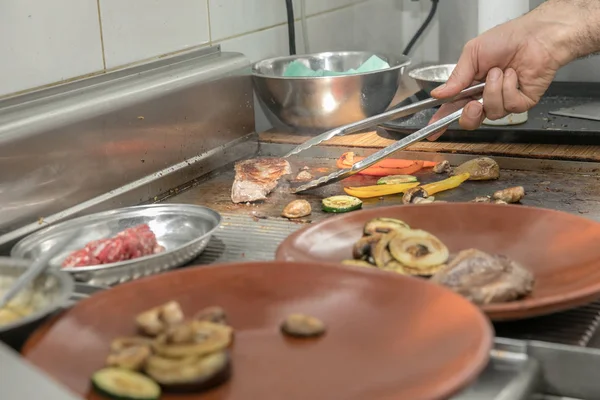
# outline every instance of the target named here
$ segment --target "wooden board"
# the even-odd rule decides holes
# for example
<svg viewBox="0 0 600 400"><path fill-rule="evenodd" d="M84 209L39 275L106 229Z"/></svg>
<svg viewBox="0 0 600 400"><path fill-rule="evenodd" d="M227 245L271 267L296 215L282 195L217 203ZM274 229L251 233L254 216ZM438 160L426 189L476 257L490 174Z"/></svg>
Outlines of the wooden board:
<svg viewBox="0 0 600 400"><path fill-rule="evenodd" d="M409 151L489 155L560 160L583 161L600 161L600 146L592 145L537 144L475 143L438 142L424 141L408 147ZM397 140L383 131L373 131L334 138L322 144L324 146L336 146L366 148L383 148ZM270 131L259 134L260 142L284 144L301 144L311 137L301 135Z"/></svg>

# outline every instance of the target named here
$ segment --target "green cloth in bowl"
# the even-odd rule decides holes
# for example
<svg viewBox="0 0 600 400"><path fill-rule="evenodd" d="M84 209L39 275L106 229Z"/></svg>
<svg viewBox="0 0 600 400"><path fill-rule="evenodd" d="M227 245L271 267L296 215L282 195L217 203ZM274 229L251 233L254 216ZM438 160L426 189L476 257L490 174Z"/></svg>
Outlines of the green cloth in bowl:
<svg viewBox="0 0 600 400"><path fill-rule="evenodd" d="M300 61L294 61L287 66L283 74L284 77L312 77L335 76L350 75L360 73L372 72L388 68L391 66L385 61L374 55L356 69L352 69L342 72L331 71L322 69L315 71L308 67Z"/></svg>

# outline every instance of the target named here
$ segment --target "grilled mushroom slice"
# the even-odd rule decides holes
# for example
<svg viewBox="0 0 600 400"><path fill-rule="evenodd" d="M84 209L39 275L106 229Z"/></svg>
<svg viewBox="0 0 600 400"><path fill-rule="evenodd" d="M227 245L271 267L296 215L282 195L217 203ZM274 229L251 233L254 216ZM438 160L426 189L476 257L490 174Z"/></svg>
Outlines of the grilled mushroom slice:
<svg viewBox="0 0 600 400"><path fill-rule="evenodd" d="M110 348L111 352L118 352L130 347L141 346L151 346L153 339L145 337L137 336L132 337L119 337L115 339L111 343Z"/></svg>
<svg viewBox="0 0 600 400"><path fill-rule="evenodd" d="M207 321L212 322L218 324L227 324L227 317L226 313L224 309L218 306L210 306L199 311L194 317L195 320L202 321Z"/></svg>
<svg viewBox="0 0 600 400"><path fill-rule="evenodd" d="M141 370L147 360L152 354L151 348L149 344L135 344L124 346L123 343L114 343L111 345L112 351L106 359L106 365L109 367L117 367L135 371Z"/></svg>
<svg viewBox="0 0 600 400"><path fill-rule="evenodd" d="M353 255L354 259L359 260L364 260L369 259L372 255L372 250L378 241L381 239L382 235L380 234L374 234L370 236L365 236L355 243L353 247Z"/></svg>
<svg viewBox="0 0 600 400"><path fill-rule="evenodd" d="M398 235L392 239L389 245L390 251L393 257L404 266L406 270L413 272L424 271L424 275L430 275L432 268L439 267L447 261L449 257L449 253L448 249L439 239L427 232L418 230L412 230L410 234L402 235Z"/></svg>
<svg viewBox="0 0 600 400"><path fill-rule="evenodd" d="M502 201L506 203L516 203L522 200L525 195L525 190L522 186L520 186L509 188L497 191L493 194L492 199L498 201Z"/></svg>
<svg viewBox="0 0 600 400"><path fill-rule="evenodd" d="M282 332L290 336L306 338L320 336L324 334L326 330L325 324L320 320L312 316L301 314L292 314L287 317L282 324L281 327Z"/></svg>
<svg viewBox="0 0 600 400"><path fill-rule="evenodd" d="M195 356L203 356L207 354L222 350L228 347L232 343L233 330L231 327L224 325L206 321L192 321L187 323L191 328L193 335L190 340L183 342L173 342L173 337L166 333L158 337L153 343L153 349L159 355L170 358L179 358Z"/></svg>
<svg viewBox="0 0 600 400"><path fill-rule="evenodd" d="M394 232L387 235L383 235L379 241L375 245L372 250L372 256L377 267L381 268L388 264L393 258L388 248L389 245L392 240L398 233Z"/></svg>
<svg viewBox="0 0 600 400"><path fill-rule="evenodd" d="M490 203L491 201L491 197L489 196L480 196L478 197L477 197L473 200L470 202L479 203Z"/></svg>
<svg viewBox="0 0 600 400"><path fill-rule="evenodd" d="M482 157L473 159L466 162L455 168L452 175L459 175L463 173L469 173L470 175L469 180L494 180L499 178L500 174L500 168L496 161L488 157Z"/></svg>
<svg viewBox="0 0 600 400"><path fill-rule="evenodd" d="M227 381L231 375L231 362L229 354L225 351L219 351L202 357L194 356L175 359L161 357L156 355L149 358L146 364L145 371L148 375L166 390L173 392L197 392L207 390L217 386Z"/></svg>
<svg viewBox="0 0 600 400"><path fill-rule="evenodd" d="M156 336L166 331L170 326L181 323L184 319L184 315L179 303L172 301L165 304L146 311L138 315L135 320L136 324L141 331L150 336Z"/></svg>
<svg viewBox="0 0 600 400"><path fill-rule="evenodd" d="M364 235L373 235L377 233L386 234L395 231L410 229L409 225L402 221L397 219L391 218L375 218L367 223L364 228Z"/></svg>

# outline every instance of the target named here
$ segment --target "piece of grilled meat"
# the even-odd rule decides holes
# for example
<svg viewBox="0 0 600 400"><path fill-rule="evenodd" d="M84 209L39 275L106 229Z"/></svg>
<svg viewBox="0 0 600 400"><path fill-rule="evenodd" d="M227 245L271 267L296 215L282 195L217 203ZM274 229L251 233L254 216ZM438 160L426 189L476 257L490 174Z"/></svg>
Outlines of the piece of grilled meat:
<svg viewBox="0 0 600 400"><path fill-rule="evenodd" d="M480 305L513 301L523 297L531 293L534 283L534 278L531 273L516 262L504 256L488 254L478 250L470 249L462 251L455 257L441 270L432 277L432 281L445 286L467 298L474 303Z"/></svg>
<svg viewBox="0 0 600 400"><path fill-rule="evenodd" d="M236 163L235 168L236 173L232 188L231 198L234 203L238 203L251 202L259 200L264 200L269 193L276 187L280 178L292 172L288 161L281 158L262 158L258 159L250 159Z"/></svg>

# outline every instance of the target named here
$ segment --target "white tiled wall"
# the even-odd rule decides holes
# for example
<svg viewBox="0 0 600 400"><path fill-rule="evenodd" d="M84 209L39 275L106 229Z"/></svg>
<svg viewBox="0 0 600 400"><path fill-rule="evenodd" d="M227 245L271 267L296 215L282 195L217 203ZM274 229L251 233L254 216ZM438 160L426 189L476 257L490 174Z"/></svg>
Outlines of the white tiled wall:
<svg viewBox="0 0 600 400"><path fill-rule="evenodd" d="M26 0L0 1L0 97L105 71L187 49L218 43L226 50L243 52L254 60L288 53L285 0ZM424 17L429 1L416 2L408 0L305 0L311 51L358 49L399 52ZM435 26L428 33L425 45L415 51L415 58L437 59L437 30ZM301 25L297 22L297 51L304 52ZM300 19L300 0L294 0L296 17Z"/></svg>

